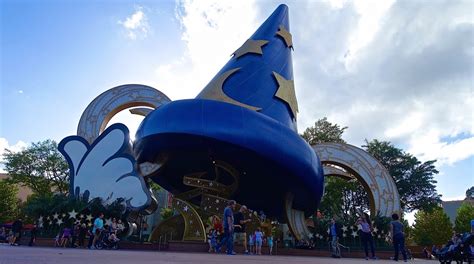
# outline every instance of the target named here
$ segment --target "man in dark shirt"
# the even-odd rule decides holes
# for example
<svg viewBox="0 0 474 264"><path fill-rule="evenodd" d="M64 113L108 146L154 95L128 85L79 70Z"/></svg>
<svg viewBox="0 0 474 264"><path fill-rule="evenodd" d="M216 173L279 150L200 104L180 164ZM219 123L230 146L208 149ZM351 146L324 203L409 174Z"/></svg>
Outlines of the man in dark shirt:
<svg viewBox="0 0 474 264"><path fill-rule="evenodd" d="M242 243L244 247L245 251L245 254L248 254L247 241L246 229L245 228L247 223L251 222L251 219L245 219L245 215L243 214L247 213L247 207L244 205L242 205L239 211L234 216L234 224L235 228L234 233L234 240L238 243Z"/></svg>
<svg viewBox="0 0 474 264"><path fill-rule="evenodd" d="M342 230L340 226L336 221L335 217L333 217L330 224L329 228L331 237L331 249L332 257L336 258L340 258L341 254L339 244L339 238L340 238L342 234Z"/></svg>
<svg viewBox="0 0 474 264"><path fill-rule="evenodd" d="M230 255L235 255L234 251L233 250L233 243L234 223L233 210L235 209L236 203L234 200L230 200L227 206L224 211L224 216L223 220L224 226L224 236L221 241L217 248L217 252L219 252L221 247L226 244L227 250L227 254Z"/></svg>
<svg viewBox="0 0 474 264"><path fill-rule="evenodd" d="M28 245L31 247L32 246L35 244L37 233L37 226L38 225L34 224L30 234L30 241Z"/></svg>

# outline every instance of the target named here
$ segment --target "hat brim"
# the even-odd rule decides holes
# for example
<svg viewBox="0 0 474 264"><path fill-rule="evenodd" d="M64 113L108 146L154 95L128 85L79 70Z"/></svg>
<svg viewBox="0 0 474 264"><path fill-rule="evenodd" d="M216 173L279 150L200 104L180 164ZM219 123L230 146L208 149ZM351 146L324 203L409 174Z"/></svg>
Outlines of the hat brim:
<svg viewBox="0 0 474 264"><path fill-rule="evenodd" d="M254 200L261 196L281 196L279 197L262 197L261 202L254 202L255 206L264 206L268 212L282 213L280 204L271 203L284 195L280 192L291 191L295 195L294 208L310 213L315 211L321 199L324 189L324 179L322 167L319 159L308 143L303 140L298 134L266 115L237 106L219 101L200 99L190 99L171 102L151 112L142 122L136 134L134 146L134 151L139 163L147 161L153 162L160 153L170 151L175 153L180 152L179 157L192 157L191 153L199 149L220 153L236 163L241 168L248 172L244 175L240 175L239 189L234 197L236 200L243 199L248 206L253 204L247 200ZM179 173L185 172L186 163L192 164L192 159L185 159L174 165L179 174L171 169L157 181L164 187L174 192L184 191L177 183L176 179L167 179L167 177L180 177ZM276 190L268 192L263 189L272 189Z"/></svg>

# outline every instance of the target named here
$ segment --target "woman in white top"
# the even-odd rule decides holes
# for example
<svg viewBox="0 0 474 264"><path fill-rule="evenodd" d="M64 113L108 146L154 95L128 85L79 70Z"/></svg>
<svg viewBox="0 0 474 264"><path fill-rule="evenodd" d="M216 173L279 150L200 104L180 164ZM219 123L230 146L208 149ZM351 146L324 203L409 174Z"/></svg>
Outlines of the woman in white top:
<svg viewBox="0 0 474 264"><path fill-rule="evenodd" d="M368 245L370 245L371 255L372 255L372 259L377 259L375 255L374 246L374 242L372 234L372 226L370 220L370 219L367 214L364 214L358 219L357 224L361 226L360 235L364 248L366 259L367 261L369 258L368 249Z"/></svg>

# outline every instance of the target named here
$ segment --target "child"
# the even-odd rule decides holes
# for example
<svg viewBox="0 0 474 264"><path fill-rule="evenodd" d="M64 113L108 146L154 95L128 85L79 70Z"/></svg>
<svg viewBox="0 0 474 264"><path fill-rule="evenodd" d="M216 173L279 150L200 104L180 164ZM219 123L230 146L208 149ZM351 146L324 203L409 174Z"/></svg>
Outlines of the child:
<svg viewBox="0 0 474 264"><path fill-rule="evenodd" d="M66 227L63 230L63 232L60 244L61 247L66 247L66 244L69 243L69 240L72 234L71 229L72 228Z"/></svg>
<svg viewBox="0 0 474 264"><path fill-rule="evenodd" d="M271 235L267 237L267 241L269 249L269 254L272 255L273 243L273 236Z"/></svg>
<svg viewBox="0 0 474 264"><path fill-rule="evenodd" d="M55 247L60 247L61 245L61 243L60 243L62 239L62 233L63 232L59 231L55 238Z"/></svg>
<svg viewBox="0 0 474 264"><path fill-rule="evenodd" d="M262 233L260 228L256 228L258 229L255 232L255 239L256 253L257 255L261 255L261 249L263 241L263 233Z"/></svg>
<svg viewBox="0 0 474 264"><path fill-rule="evenodd" d="M251 232L249 235L248 241L249 249L249 253L252 254L254 253L254 236Z"/></svg>
<svg viewBox="0 0 474 264"><path fill-rule="evenodd" d="M216 252L217 240L217 235L215 230L211 228L207 236L209 245L209 253L214 252Z"/></svg>

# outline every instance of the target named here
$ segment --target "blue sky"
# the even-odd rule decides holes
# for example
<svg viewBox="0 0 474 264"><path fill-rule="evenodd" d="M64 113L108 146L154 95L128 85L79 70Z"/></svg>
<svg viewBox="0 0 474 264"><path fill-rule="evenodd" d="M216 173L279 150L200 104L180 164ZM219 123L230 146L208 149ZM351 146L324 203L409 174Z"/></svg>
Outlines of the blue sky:
<svg viewBox="0 0 474 264"><path fill-rule="evenodd" d="M78 2L35 2L4 2L2 8L2 109L2 135L8 138L9 142L26 141L36 141L48 138L60 139L64 135L74 132L76 124L81 112L94 97L110 87L129 82L142 82L161 61L180 56L184 47L180 42L179 23L173 19L174 3L163 2L149 12L157 15L149 15L148 22L152 30L143 41L130 41L125 36L127 32L117 23L132 13L136 5L133 3L116 5L111 3L89 2L85 4Z"/></svg>
<svg viewBox="0 0 474 264"><path fill-rule="evenodd" d="M295 45L294 64L296 90L300 108L299 131L326 115L330 121L349 127L344 137L348 143L360 146L365 139L389 140L423 160L438 159L438 191L447 199L462 198L466 189L474 184L473 53L473 28L472 3L457 1L426 2L422 1L286 1L290 9L290 23ZM66 136L74 134L82 111L100 93L121 84L138 83L155 87L173 99L193 98L226 62L230 54L244 42L279 3L274 1L123 1L5 1L1 1L0 146L15 149L26 144L50 138L59 141ZM114 121L124 122L134 130L140 119L122 112Z"/></svg>

